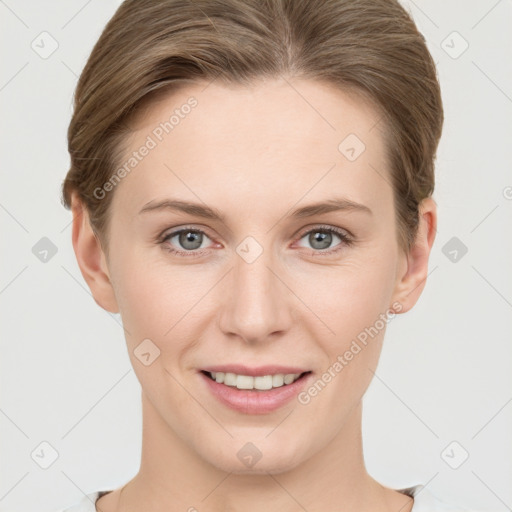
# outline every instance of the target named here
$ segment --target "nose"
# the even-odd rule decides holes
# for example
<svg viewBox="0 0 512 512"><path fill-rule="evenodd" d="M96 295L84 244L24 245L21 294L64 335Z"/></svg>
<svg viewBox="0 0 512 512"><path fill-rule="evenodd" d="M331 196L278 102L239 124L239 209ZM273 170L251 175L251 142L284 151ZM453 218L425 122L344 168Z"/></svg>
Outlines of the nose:
<svg viewBox="0 0 512 512"><path fill-rule="evenodd" d="M286 281L282 267L275 264L270 250L264 250L255 261L247 260L237 254L234 257L234 267L227 277L222 290L225 300L220 299L221 307L219 322L220 328L226 336L238 337L248 343L261 343L270 338L274 339L278 334L282 335L291 328L293 320L292 315L294 296L285 283Z"/></svg>

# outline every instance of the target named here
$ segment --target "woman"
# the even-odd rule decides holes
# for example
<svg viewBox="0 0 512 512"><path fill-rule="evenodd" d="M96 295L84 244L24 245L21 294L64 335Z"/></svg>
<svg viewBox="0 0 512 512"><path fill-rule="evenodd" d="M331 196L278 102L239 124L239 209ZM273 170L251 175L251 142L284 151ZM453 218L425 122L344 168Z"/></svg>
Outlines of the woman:
<svg viewBox="0 0 512 512"><path fill-rule="evenodd" d="M257 511L336 510L363 512L449 510L421 484L405 489L389 489L372 478L364 467L361 433L362 398L377 366L387 322L413 308L425 286L430 251L436 234L437 214L433 199L435 154L442 130L443 111L435 67L421 34L399 3L391 0L216 0L184 1L130 0L122 4L101 35L79 80L69 132L71 167L63 185L63 202L73 213L73 245L80 269L99 307L122 316L131 362L142 388L143 422L142 458L139 473L123 487L93 492L67 511Z"/></svg>

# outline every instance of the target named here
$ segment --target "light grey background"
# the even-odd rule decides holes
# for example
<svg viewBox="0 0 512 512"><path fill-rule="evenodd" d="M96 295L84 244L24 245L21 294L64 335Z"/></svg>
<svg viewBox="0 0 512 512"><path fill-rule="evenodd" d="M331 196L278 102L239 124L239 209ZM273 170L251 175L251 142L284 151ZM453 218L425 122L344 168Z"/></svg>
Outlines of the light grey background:
<svg viewBox="0 0 512 512"><path fill-rule="evenodd" d="M512 128L512 1L403 0L423 33L438 66L446 118L438 159L435 197L439 214L438 232L431 258L428 284L415 309L389 323L381 362L365 399L363 426L368 471L383 484L397 488L418 483L427 484L430 491L446 501L488 511L504 511L512 508L512 336L512 246ZM71 214L60 205L60 186L69 165L66 138L74 86L96 39L120 2L101 0L52 2L0 0L1 73L0 84L2 173L1 178L2 263L0 270L1 352L1 383L0 432L1 438L0 511L50 511L76 502L87 492L120 486L135 474L139 465L141 432L140 387L129 362L119 316L107 313L95 304L77 266L71 242ZM52 241L58 251L44 263L32 251L43 236ZM465 244L468 252L454 262L449 243ZM48 442L59 456L46 470L39 465L51 463L51 448L41 442ZM59 47L50 56L40 54L51 50L54 38ZM449 467L458 465L467 452L470 457L457 469Z"/></svg>

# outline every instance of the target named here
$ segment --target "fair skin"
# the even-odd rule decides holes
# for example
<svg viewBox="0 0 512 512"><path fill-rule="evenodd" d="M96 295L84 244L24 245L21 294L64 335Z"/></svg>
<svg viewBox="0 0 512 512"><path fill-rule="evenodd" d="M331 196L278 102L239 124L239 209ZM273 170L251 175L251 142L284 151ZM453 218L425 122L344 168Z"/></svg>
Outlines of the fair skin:
<svg viewBox="0 0 512 512"><path fill-rule="evenodd" d="M212 396L197 372L207 365L230 363L294 365L311 370L316 381L361 332L397 303L401 314L413 308L424 288L437 221L435 203L431 198L422 202L418 236L410 253L399 250L392 193L387 175L380 117L368 103L320 82L271 80L246 87L193 83L154 104L136 120L127 155L140 148L155 127L192 95L199 103L114 189L109 230L109 257L104 255L75 194L73 201L73 244L80 269L97 303L105 310L121 314L132 365L142 388L143 420L142 458L139 473L122 489L117 489L96 501L97 511L193 511L295 512L299 511L410 512L414 500L375 481L365 470L361 434L362 399L375 371L384 339L384 328L306 406L295 399L270 414L254 415L232 410ZM139 213L146 203L167 198L197 203L219 210L225 217L224 222L170 209ZM341 197L366 205L372 211L340 210L296 219L291 214L296 208ZM357 134L367 148L355 161L349 161L337 148L349 133ZM338 228L353 235L352 246L333 234L325 250L316 241L319 226ZM236 252L238 245L250 235L262 246L262 254L250 264ZM160 356L146 367L133 352L147 337L160 349ZM204 231L194 249L177 235L159 244L157 238L182 228ZM236 454L249 441L263 454L254 467L245 466ZM194 258L172 254L167 249L202 252Z"/></svg>

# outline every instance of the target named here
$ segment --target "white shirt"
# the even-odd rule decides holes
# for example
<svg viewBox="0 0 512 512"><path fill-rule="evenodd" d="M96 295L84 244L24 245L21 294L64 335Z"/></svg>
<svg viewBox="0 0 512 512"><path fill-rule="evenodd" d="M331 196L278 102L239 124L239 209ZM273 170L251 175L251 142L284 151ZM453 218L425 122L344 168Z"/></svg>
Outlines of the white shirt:
<svg viewBox="0 0 512 512"><path fill-rule="evenodd" d="M476 512L469 509L453 505L449 505L442 501L432 494L422 484L419 484L406 488L396 490L414 498L414 504L411 512ZM111 489L105 489L85 495L80 501L70 508L61 509L55 512L96 512L95 503L101 496L111 491Z"/></svg>

